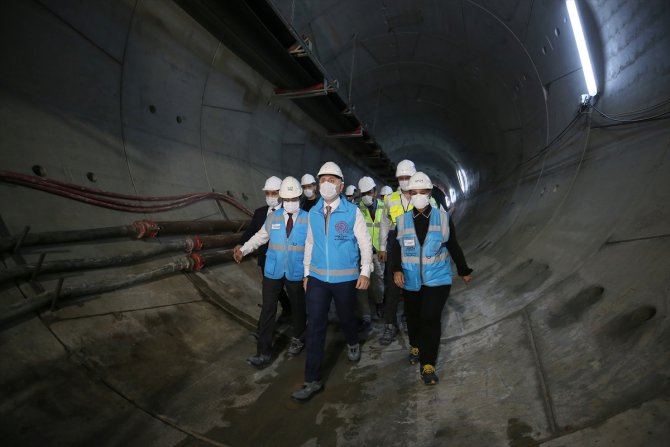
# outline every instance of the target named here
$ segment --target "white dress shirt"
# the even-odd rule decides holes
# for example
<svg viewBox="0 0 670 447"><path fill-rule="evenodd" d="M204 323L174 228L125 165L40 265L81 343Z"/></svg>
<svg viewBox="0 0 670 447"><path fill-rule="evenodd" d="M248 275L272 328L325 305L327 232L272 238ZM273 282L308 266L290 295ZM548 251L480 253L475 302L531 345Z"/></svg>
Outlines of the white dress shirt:
<svg viewBox="0 0 670 447"><path fill-rule="evenodd" d="M251 237L240 249L243 255L245 256L250 253L251 253L269 241L270 237L267 232L265 222L260 230ZM289 214L285 209L283 214L285 225L288 221ZM297 217L298 212L296 212L293 217L294 225ZM269 215L272 211L268 212L268 216Z"/></svg>
<svg viewBox="0 0 670 447"><path fill-rule="evenodd" d="M374 268L372 261L372 241L364 218L359 208L356 206L356 211L354 227L354 234L356 238L361 255L360 259L361 265L361 270L360 274L369 278ZM305 277L309 276L309 267L311 262L311 258L313 245L313 237L309 223L309 215L308 218L308 230L305 244L304 261ZM326 213L326 206L331 206L331 216L340 203L341 199L339 197L329 204L324 203L323 212Z"/></svg>

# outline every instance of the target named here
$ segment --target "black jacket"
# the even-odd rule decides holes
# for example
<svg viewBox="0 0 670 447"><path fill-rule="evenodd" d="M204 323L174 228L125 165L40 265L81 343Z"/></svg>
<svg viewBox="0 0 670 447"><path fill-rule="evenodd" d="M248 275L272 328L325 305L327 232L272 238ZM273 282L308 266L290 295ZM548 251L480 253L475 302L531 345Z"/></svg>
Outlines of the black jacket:
<svg viewBox="0 0 670 447"><path fill-rule="evenodd" d="M262 228L265 223L268 213L268 206L266 205L256 209L249 225L246 229L239 242L240 246L248 241L252 236ZM257 261L259 266L264 269L266 254L268 247L267 243L258 248L257 252L258 256Z"/></svg>

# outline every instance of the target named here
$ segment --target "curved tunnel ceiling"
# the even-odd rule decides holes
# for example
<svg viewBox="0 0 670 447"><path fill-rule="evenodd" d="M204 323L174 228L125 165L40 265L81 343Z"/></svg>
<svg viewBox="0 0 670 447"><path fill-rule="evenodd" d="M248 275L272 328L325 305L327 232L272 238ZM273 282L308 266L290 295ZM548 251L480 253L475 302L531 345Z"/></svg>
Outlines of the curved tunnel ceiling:
<svg viewBox="0 0 670 447"><path fill-rule="evenodd" d="M306 2L279 1L277 6L299 31L312 39L315 51L331 74L339 80L344 91L351 89L351 99L368 125L374 125L376 136L396 162L405 157L411 158L408 147L421 151L420 140L427 135L445 142L442 147L432 145L423 148L441 160L440 152L463 152L447 157L469 172L478 171L483 178L496 179L496 162L482 153L505 153L504 157L518 157L518 152L538 150L549 141L548 103L543 86L580 68L562 2L486 2L482 1L420 2L376 1ZM501 132L534 126L537 134L515 147L499 146ZM393 136L392 129L402 129L402 144Z"/></svg>
<svg viewBox="0 0 670 447"><path fill-rule="evenodd" d="M379 345L382 325L375 322L358 365L347 364L337 326L328 333L328 382L323 393L303 407L289 401L290 392L303 382L304 357L290 358L280 349L288 327L280 327L277 357L266 371L249 370L243 359L256 348L248 332L255 327L261 286L255 263L221 264L71 301L59 297L61 289L148 273L185 256L175 250L141 263L67 273L34 273L38 264L82 258L116 258L141 250L161 250L182 242L182 236L161 235L148 241L123 238L53 245L21 246L20 234L132 226L135 219L200 221L238 219L246 215L228 202L207 201L170 211L131 215L0 182L0 242L13 249L3 251L0 278L15 269L32 268L30 276L0 284L0 395L0 440L11 445L364 445L563 446L568 445L665 446L670 435L670 257L670 126L670 3L666 1L580 0L601 90L594 102L578 114L584 81L562 0L327 0L124 0L109 2L30 0L8 3L1 24L0 107L1 169L130 195L161 196L213 191L231 196L251 209L263 204L262 184L266 177L314 173L325 160L341 164L347 182L391 170L376 144L395 162L407 157L456 194L466 184L453 212L460 240L476 278L467 288L456 279L443 316L437 388L418 386L416 370L408 367L406 336L387 348ZM263 22L251 12L274 6L298 33L308 36L319 61L339 83L338 101L290 101L273 95L276 88L300 89L320 75L310 65L287 56L292 34L262 35ZM376 141L329 139L328 131L347 131L355 120L341 111L350 90L355 113ZM56 299L4 326L5 316L44 295ZM193 18L185 5L204 6L209 24ZM226 22L214 13L232 10L245 13ZM211 30L227 25L226 40ZM258 32L256 46L241 37Z"/></svg>

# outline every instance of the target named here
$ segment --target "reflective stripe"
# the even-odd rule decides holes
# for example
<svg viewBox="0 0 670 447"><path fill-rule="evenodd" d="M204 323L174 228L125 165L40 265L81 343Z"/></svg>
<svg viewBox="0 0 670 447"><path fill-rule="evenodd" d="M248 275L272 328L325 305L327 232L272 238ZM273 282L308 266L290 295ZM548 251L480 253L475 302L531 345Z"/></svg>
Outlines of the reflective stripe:
<svg viewBox="0 0 670 447"><path fill-rule="evenodd" d="M413 264L417 264L417 266L420 262L420 258L417 256L404 256L406 257L402 257L402 263Z"/></svg>
<svg viewBox="0 0 670 447"><path fill-rule="evenodd" d="M297 218L295 221L295 223L298 223L307 224L307 219L303 218Z"/></svg>
<svg viewBox="0 0 670 447"><path fill-rule="evenodd" d="M366 223L367 227L378 227L380 226L379 223Z"/></svg>
<svg viewBox="0 0 670 447"><path fill-rule="evenodd" d="M286 250L286 246L279 244L269 243L268 248L270 249L279 251ZM304 251L304 245L297 245L289 244L288 246L288 250L291 251L295 251L297 252Z"/></svg>
<svg viewBox="0 0 670 447"><path fill-rule="evenodd" d="M328 274L331 276L345 276L354 275L359 273L359 268L345 269L333 269L329 270L316 268L312 263L310 266L310 272L313 272L317 274L324 275Z"/></svg>

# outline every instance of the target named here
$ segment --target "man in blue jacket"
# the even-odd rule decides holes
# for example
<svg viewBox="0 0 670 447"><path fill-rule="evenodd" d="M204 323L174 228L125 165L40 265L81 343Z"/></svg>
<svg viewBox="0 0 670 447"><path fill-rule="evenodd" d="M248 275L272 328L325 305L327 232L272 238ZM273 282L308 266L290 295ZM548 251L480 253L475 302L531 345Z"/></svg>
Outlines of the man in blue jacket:
<svg viewBox="0 0 670 447"><path fill-rule="evenodd" d="M279 193L284 206L269 214L263 227L240 248L235 249L234 258L239 263L245 256L268 242L268 249L266 255L262 292L263 301L259 321L259 332L256 355L248 358L247 363L259 369L265 368L271 361L277 304L281 291L285 286L291 304L293 323L293 335L288 351L292 355L300 354L304 346L304 335L306 322L305 307L305 298L303 286L303 263L305 244L307 233L307 213L299 208L299 200L303 190L298 180L289 176L282 180Z"/></svg>
<svg viewBox="0 0 670 447"><path fill-rule="evenodd" d="M327 161L318 172L321 199L309 212L307 236L305 243L304 269L308 322L307 326L305 380L303 387L292 394L293 399L304 401L323 389L321 367L324 352L330 302L334 302L348 347L347 354L350 361L358 361L360 357L360 347L357 336L357 322L355 314L357 289L367 289L372 268L372 242L364 219L359 208L346 200L342 193L344 185L342 172L338 165Z"/></svg>
<svg viewBox="0 0 670 447"><path fill-rule="evenodd" d="M276 210L281 208L281 201L279 196L279 192L282 180L275 176L267 178L262 189L265 195L266 205L260 207L255 210L250 223L241 237L235 250L239 249L255 234L264 226L267 216ZM282 312L279 318L278 322L285 322L289 320L291 315L291 309L289 300L285 291L282 289L279 299L282 308ZM268 247L266 243L258 248L257 253L257 262L263 275L266 254Z"/></svg>

